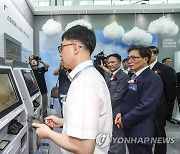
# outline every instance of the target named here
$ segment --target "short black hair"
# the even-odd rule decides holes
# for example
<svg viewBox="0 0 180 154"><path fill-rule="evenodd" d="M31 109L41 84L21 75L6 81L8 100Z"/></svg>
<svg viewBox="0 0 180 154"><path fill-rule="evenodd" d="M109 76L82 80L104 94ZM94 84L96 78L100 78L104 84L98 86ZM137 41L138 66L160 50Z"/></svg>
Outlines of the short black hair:
<svg viewBox="0 0 180 154"><path fill-rule="evenodd" d="M62 42L64 39L71 40L76 40L80 42L89 50L90 54L91 55L95 48L96 44L96 37L94 31L87 28L86 26L77 25L75 26L70 28L66 31L64 33L62 36Z"/></svg>
<svg viewBox="0 0 180 154"><path fill-rule="evenodd" d="M119 54L115 53L116 54L111 54L107 56L107 59L109 59L109 57L116 57L116 58L120 63L121 61L121 56Z"/></svg>
<svg viewBox="0 0 180 154"><path fill-rule="evenodd" d="M159 49L155 46L149 46L149 48L151 51L152 52L155 54L158 54L159 53Z"/></svg>
<svg viewBox="0 0 180 154"><path fill-rule="evenodd" d="M163 64L166 60L170 59L171 61L171 58L164 58L162 61Z"/></svg>
<svg viewBox="0 0 180 154"><path fill-rule="evenodd" d="M148 57L148 61L147 62L149 65L152 53L149 47L141 45L133 45L128 49L128 53L133 50L138 50L139 52L139 54L142 58L147 57Z"/></svg>
<svg viewBox="0 0 180 154"><path fill-rule="evenodd" d="M128 59L126 58L121 62L123 63L128 61Z"/></svg>

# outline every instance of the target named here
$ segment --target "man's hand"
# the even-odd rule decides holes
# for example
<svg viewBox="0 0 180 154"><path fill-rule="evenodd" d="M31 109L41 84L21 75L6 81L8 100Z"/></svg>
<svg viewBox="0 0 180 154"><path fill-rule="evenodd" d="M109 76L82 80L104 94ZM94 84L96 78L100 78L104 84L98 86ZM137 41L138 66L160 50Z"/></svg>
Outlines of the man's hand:
<svg viewBox="0 0 180 154"><path fill-rule="evenodd" d="M121 113L118 113L116 116L115 121L114 121L118 128L123 127L123 125L121 120L122 116L121 118Z"/></svg>
<svg viewBox="0 0 180 154"><path fill-rule="evenodd" d="M50 126L48 127L57 128L61 128L59 127L63 126L63 119L55 116L53 115L46 117L45 120L46 125Z"/></svg>
<svg viewBox="0 0 180 154"><path fill-rule="evenodd" d="M44 138L49 138L51 134L51 133L52 129L51 131L50 127L46 126L48 125L36 123L32 123L32 126L36 128L36 132L39 137Z"/></svg>

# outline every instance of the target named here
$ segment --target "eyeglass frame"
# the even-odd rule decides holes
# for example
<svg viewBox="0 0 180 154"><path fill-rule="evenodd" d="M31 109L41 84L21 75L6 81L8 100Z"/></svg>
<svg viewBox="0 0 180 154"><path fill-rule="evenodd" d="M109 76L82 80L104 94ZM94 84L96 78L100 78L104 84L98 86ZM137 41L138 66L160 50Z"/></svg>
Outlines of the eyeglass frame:
<svg viewBox="0 0 180 154"><path fill-rule="evenodd" d="M127 59L127 61L131 60L135 61L135 59L139 58L143 58L140 56L128 56Z"/></svg>
<svg viewBox="0 0 180 154"><path fill-rule="evenodd" d="M62 52L63 47L71 45L76 45L76 43L70 43L68 44L63 44L65 45L61 44L62 45L58 46L58 51L59 53ZM79 45L80 48L83 48L81 47L83 46Z"/></svg>
<svg viewBox="0 0 180 154"><path fill-rule="evenodd" d="M62 43L59 47L58 45L58 51L59 53L62 52L63 47L71 45L74 45L74 43L68 43L70 44L66 44L62 45Z"/></svg>

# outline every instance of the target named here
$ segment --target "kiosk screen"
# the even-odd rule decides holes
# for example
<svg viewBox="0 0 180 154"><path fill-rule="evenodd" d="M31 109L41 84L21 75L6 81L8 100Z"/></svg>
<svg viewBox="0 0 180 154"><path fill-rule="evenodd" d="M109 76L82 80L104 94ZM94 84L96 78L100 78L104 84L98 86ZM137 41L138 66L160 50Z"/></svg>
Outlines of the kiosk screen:
<svg viewBox="0 0 180 154"><path fill-rule="evenodd" d="M8 75L9 74L0 74L0 111L1 111L16 103L18 100L18 98L16 96L15 91L14 91L9 78Z"/></svg>
<svg viewBox="0 0 180 154"><path fill-rule="evenodd" d="M29 92L30 96L32 96L39 91L37 84L34 78L33 79L33 75L32 72L27 72L22 70L22 73L27 87Z"/></svg>
<svg viewBox="0 0 180 154"><path fill-rule="evenodd" d="M23 103L22 102L22 101L18 90L13 77L12 73L10 69L1 69L0 67L0 118L1 118L16 108Z"/></svg>

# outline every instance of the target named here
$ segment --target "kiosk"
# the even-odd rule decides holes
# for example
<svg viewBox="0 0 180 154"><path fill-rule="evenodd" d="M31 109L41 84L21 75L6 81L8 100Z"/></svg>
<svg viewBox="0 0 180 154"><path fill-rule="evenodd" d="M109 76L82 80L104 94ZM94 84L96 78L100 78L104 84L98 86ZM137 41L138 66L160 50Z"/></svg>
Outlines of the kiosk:
<svg viewBox="0 0 180 154"><path fill-rule="evenodd" d="M15 77L11 68L7 66L0 66L0 154L28 154L29 152L29 136L27 118L27 110L26 108L18 87Z"/></svg>
<svg viewBox="0 0 180 154"><path fill-rule="evenodd" d="M30 68L13 68L14 73L18 83L20 90L21 93L27 109L28 111L28 117L33 116L38 119L42 121L42 116L41 112L42 108L42 96L39 89L36 79L33 72ZM34 129L33 129L31 124L29 124L29 130L30 138L29 136L30 148L30 153L33 154L35 154L34 153L36 149L36 134Z"/></svg>

